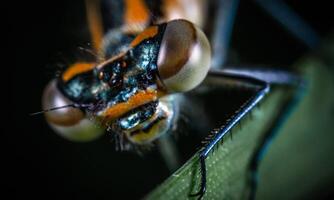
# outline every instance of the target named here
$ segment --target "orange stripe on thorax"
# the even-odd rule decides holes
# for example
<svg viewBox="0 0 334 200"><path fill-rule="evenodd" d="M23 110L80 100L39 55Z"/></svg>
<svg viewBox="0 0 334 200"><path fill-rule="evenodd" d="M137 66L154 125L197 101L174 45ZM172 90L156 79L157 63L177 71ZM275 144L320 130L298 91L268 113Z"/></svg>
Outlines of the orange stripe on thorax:
<svg viewBox="0 0 334 200"><path fill-rule="evenodd" d="M64 82L66 82L75 76L81 73L86 72L91 70L95 67L95 63L75 63L69 67L62 75L62 78Z"/></svg>
<svg viewBox="0 0 334 200"><path fill-rule="evenodd" d="M106 120L112 120L117 118L128 112L133 109L140 106L155 100L157 99L157 91L155 90L148 90L144 91L141 91L130 97L128 101L116 104L113 106L109 108L102 113L102 116L106 118Z"/></svg>
<svg viewBox="0 0 334 200"><path fill-rule="evenodd" d="M178 19L185 19L190 21L200 27L202 27L205 20L204 15L205 17L206 11L206 1L204 0L164 0L162 1L164 5L162 8L163 13L166 21L168 21Z"/></svg>
<svg viewBox="0 0 334 200"><path fill-rule="evenodd" d="M136 24L140 24L145 23L149 21L149 11L143 0L125 0L125 7L124 20L126 25Z"/></svg>
<svg viewBox="0 0 334 200"><path fill-rule="evenodd" d="M158 32L158 27L156 26L151 26L146 29L141 33L131 42L130 46L133 47L137 45L144 40L155 36Z"/></svg>

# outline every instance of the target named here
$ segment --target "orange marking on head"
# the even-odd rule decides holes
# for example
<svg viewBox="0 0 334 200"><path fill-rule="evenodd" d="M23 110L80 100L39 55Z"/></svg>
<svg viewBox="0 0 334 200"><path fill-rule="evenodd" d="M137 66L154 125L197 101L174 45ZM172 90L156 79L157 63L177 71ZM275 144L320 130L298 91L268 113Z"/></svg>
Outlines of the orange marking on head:
<svg viewBox="0 0 334 200"><path fill-rule="evenodd" d="M145 91L141 91L130 97L128 101L116 104L108 109L102 113L102 116L105 117L105 120L112 120L117 118L135 108L155 100L157 99L157 91L155 90L147 90Z"/></svg>
<svg viewBox="0 0 334 200"><path fill-rule="evenodd" d="M149 21L149 11L143 0L125 0L126 10L125 8L124 19L126 25L137 24L145 23Z"/></svg>
<svg viewBox="0 0 334 200"><path fill-rule="evenodd" d="M99 0L85 0L87 16L88 26L91 35L91 39L94 47L97 52L100 50L103 37L103 30L101 12L100 4Z"/></svg>
<svg viewBox="0 0 334 200"><path fill-rule="evenodd" d="M144 40L155 36L158 32L158 27L156 26L151 26L146 29L141 33L131 42L130 46L134 47L135 46L137 45Z"/></svg>
<svg viewBox="0 0 334 200"><path fill-rule="evenodd" d="M78 74L92 70L95 66L95 63L75 63L69 67L62 75L62 78L65 82L69 80L73 77Z"/></svg>

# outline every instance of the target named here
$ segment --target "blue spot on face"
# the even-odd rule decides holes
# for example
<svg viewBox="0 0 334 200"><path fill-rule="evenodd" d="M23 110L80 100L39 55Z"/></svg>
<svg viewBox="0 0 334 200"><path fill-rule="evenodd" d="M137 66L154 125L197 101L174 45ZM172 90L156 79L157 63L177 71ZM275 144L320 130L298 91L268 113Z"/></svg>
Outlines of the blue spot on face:
<svg viewBox="0 0 334 200"><path fill-rule="evenodd" d="M122 129L130 129L134 127L140 123L140 118L139 113L135 113L127 117L120 120L119 123Z"/></svg>
<svg viewBox="0 0 334 200"><path fill-rule="evenodd" d="M74 81L76 82L73 82L70 92L72 96L76 98L80 97L81 93L82 95L83 85L78 81Z"/></svg>

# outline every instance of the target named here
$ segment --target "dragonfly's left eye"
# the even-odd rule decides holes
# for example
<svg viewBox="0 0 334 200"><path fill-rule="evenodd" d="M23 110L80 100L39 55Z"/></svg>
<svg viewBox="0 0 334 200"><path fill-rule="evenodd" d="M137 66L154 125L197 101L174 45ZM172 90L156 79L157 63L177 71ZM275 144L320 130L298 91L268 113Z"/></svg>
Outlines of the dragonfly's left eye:
<svg viewBox="0 0 334 200"><path fill-rule="evenodd" d="M208 72L210 66L211 54L210 44L209 44L208 40L203 32L191 22L184 20L174 20L167 23L160 48L158 58L158 69L161 80L166 88L170 92L182 92L190 90L194 88L202 82Z"/></svg>

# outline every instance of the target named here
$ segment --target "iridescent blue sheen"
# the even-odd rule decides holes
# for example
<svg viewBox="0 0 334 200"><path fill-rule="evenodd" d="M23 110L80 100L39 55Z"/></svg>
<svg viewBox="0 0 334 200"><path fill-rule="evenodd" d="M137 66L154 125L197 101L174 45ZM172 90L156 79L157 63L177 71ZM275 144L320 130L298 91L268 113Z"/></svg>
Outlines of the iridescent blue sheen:
<svg viewBox="0 0 334 200"><path fill-rule="evenodd" d="M150 88L157 89L156 80L158 76L157 67L157 58L163 33L165 28L165 23L158 26L159 32L152 37L143 40L138 44L129 50L123 55L108 62L108 60L103 64L96 68L90 71L78 74L68 81L64 82L60 80L58 86L68 98L77 103L90 103L93 105L98 105L94 109L95 112L107 109L116 104L128 101L135 94L140 91L144 91ZM157 102L150 102L124 114L121 118L115 121L116 126L118 126L122 129L129 129L151 117L156 111ZM120 43L118 46L129 46L129 44ZM106 48L106 51L111 51L112 46Z"/></svg>

